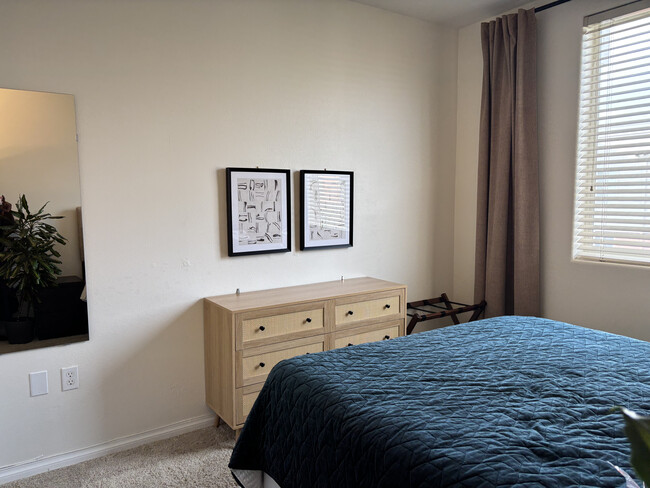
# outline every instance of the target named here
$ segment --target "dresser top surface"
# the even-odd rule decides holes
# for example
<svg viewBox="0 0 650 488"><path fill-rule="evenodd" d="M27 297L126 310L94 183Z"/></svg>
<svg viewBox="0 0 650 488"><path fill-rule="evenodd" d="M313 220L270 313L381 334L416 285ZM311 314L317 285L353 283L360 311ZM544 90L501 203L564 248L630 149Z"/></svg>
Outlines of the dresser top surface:
<svg viewBox="0 0 650 488"><path fill-rule="evenodd" d="M369 277L333 281L248 292L204 298L205 300L234 312L285 304L328 299L359 294L385 291L395 289L406 288L405 285Z"/></svg>

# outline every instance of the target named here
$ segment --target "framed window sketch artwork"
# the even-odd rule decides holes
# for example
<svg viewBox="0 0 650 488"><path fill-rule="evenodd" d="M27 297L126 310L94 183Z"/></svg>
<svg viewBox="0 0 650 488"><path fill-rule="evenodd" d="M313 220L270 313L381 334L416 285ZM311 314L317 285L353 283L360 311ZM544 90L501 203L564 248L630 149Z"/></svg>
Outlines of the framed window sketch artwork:
<svg viewBox="0 0 650 488"><path fill-rule="evenodd" d="M301 186L301 250L347 247L353 246L353 172L339 171L329 171L301 170L300 174Z"/></svg>
<svg viewBox="0 0 650 488"><path fill-rule="evenodd" d="M228 256L234 256L278 252L287 252L291 250L290 238L291 234L290 211L290 189L289 170L274 169L226 168L228 228Z"/></svg>

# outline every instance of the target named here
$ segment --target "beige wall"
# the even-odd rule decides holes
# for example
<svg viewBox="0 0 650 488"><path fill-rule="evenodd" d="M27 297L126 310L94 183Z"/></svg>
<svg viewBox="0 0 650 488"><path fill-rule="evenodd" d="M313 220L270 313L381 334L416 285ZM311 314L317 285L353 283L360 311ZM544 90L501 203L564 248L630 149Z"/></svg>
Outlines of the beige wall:
<svg viewBox="0 0 650 488"><path fill-rule="evenodd" d="M30 461L38 457L70 452L189 419L205 417L201 297L219 294L366 275L407 283L411 299L424 298L452 289L453 209L455 142L456 32L344 0L251 0L247 1L147 0L120 2L105 0L26 0L0 3L0 45L12 48L0 50L0 87L72 93L76 100L86 250L91 340L86 343L0 356L0 438L13 440L0 443L0 467ZM274 168L351 170L355 172L354 248L227 258L225 244L225 166L257 166ZM29 398L28 372L44 369L50 372L50 395ZM79 364L80 390L61 393L59 368Z"/></svg>
<svg viewBox="0 0 650 488"><path fill-rule="evenodd" d="M473 298L476 226L478 143L480 112L482 72L482 54L480 40L480 22L468 27L460 29L458 33L457 124L454 222L454 253L453 258L454 268L453 295L455 300L467 303L473 303Z"/></svg>
<svg viewBox="0 0 650 488"><path fill-rule="evenodd" d="M538 69L541 214L541 268L542 312L545 317L609 331L650 341L650 302L647 298L650 288L650 269L630 266L571 262L571 241L573 206L581 31L583 16L621 4L616 0L574 0L538 14ZM458 153L456 173L456 190L454 294L471 298L473 287L475 200L474 193L478 144L476 135L480 105L481 75L482 70L479 23L459 30L458 105Z"/></svg>
<svg viewBox="0 0 650 488"><path fill-rule="evenodd" d="M47 203L45 211L65 218L50 221L68 241L65 246L57 245L62 261L61 268L63 276L71 275L82 276L82 269L80 257L76 208L81 205L77 151L74 96L70 95L19 90L0 89L0 191L15 208L19 195L24 194L32 212L36 212L41 206Z"/></svg>

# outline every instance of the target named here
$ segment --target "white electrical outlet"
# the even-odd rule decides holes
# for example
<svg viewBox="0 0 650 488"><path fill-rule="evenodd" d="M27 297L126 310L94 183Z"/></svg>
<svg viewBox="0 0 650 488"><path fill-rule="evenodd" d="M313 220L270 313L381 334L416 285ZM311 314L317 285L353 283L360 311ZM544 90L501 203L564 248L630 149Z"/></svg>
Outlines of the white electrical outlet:
<svg viewBox="0 0 650 488"><path fill-rule="evenodd" d="M71 367L62 368L61 371L62 391L77 389L79 388L78 366L69 366Z"/></svg>

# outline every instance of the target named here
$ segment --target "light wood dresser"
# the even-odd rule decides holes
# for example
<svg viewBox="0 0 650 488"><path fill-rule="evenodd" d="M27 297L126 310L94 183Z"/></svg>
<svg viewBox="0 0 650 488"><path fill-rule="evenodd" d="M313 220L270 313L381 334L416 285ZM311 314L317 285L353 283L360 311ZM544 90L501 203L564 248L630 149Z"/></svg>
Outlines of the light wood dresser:
<svg viewBox="0 0 650 488"><path fill-rule="evenodd" d="M204 298L204 321L206 400L210 408L233 429L240 430L269 372L276 363L295 356L363 343L388 339L405 335L406 286L373 278L366 277L338 281Z"/></svg>

